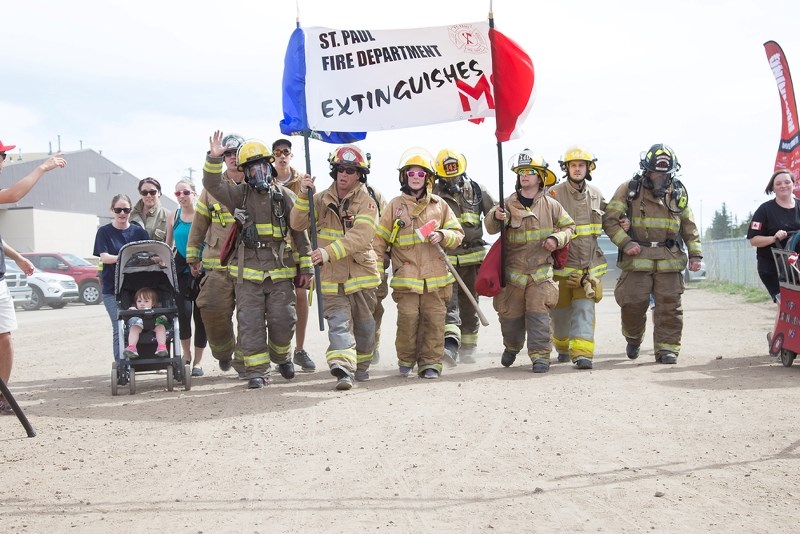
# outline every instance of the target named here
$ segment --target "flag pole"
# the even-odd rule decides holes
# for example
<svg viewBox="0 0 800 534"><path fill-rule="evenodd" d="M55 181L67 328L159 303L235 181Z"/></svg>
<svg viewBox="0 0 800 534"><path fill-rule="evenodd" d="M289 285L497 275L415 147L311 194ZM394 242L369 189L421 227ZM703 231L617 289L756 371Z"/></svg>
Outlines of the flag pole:
<svg viewBox="0 0 800 534"><path fill-rule="evenodd" d="M314 265L315 290L317 295L317 304L319 327L320 331L325 331L324 320L324 311L320 272L320 266ZM318 249L317 236L316 215L314 205L313 191L310 186L306 191L309 203L310 235L310 241L312 250ZM310 142L309 143L310 131L307 127L303 131L304 148L305 156L305 164L306 174L311 175ZM296 21L296 27L300 29L299 0L296 3L297 10Z"/></svg>
<svg viewBox="0 0 800 534"><path fill-rule="evenodd" d="M506 248L505 238L506 228L505 221L501 221L500 238L500 286L505 288L506 284L505 268ZM503 181L503 155L502 144L498 139L497 144L498 170L498 184L499 204L505 211ZM492 0L490 0L488 19L490 30L494 29L494 20L493 15ZM491 51L493 70L496 64L495 57L495 47L492 42ZM495 116L497 121L497 111L498 101L495 97ZM493 90L496 96L496 85ZM494 77L495 83L498 78Z"/></svg>

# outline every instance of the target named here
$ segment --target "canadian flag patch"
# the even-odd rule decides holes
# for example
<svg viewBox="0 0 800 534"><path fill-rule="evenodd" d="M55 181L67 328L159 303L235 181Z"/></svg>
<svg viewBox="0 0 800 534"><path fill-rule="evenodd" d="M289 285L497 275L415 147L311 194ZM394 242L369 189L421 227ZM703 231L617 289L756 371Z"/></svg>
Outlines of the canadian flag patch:
<svg viewBox="0 0 800 534"><path fill-rule="evenodd" d="M750 227L750 229L755 230L760 230L762 226L762 222L752 221Z"/></svg>

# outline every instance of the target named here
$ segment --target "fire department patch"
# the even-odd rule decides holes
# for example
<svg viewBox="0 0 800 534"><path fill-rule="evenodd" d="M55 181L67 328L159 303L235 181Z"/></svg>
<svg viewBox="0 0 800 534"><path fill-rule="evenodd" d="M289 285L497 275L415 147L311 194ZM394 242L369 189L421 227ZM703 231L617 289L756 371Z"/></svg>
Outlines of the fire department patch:
<svg viewBox="0 0 800 534"><path fill-rule="evenodd" d="M760 230L762 226L762 222L752 221L750 227L753 230Z"/></svg>

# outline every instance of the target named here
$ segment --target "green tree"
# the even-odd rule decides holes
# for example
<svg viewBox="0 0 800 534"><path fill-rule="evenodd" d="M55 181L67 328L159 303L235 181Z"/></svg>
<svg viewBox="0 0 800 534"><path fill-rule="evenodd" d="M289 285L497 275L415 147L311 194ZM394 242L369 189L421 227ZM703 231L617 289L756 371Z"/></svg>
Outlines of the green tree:
<svg viewBox="0 0 800 534"><path fill-rule="evenodd" d="M748 215L737 227L734 237L742 237L746 236L748 231L750 222L753 216L752 210Z"/></svg>
<svg viewBox="0 0 800 534"><path fill-rule="evenodd" d="M716 211L715 212L712 222L706 233L706 239L713 240L723 239L733 237L733 227L731 214L728 212L726 204L723 202L721 209Z"/></svg>

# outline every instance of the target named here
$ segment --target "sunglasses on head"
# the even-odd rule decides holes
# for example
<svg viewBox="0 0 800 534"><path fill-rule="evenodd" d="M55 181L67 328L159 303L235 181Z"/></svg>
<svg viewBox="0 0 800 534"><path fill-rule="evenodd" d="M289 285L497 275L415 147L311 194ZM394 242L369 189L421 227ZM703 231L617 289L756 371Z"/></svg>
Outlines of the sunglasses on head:
<svg viewBox="0 0 800 534"><path fill-rule="evenodd" d="M274 152L274 156L276 157L280 157L281 155L285 156L289 156L292 152L288 149L275 149Z"/></svg>
<svg viewBox="0 0 800 534"><path fill-rule="evenodd" d="M158 190L156 189L152 189L154 190L141 190L140 192L141 196L146 196L150 195L151 196L155 196L158 194Z"/></svg>
<svg viewBox="0 0 800 534"><path fill-rule="evenodd" d="M356 173L358 171L353 167L339 167L337 170L348 175L352 175Z"/></svg>
<svg viewBox="0 0 800 534"><path fill-rule="evenodd" d="M116 208L112 208L113 212L117 214L123 213L128 214L133 210L129 207L125 208L118 207L114 207Z"/></svg>
<svg viewBox="0 0 800 534"><path fill-rule="evenodd" d="M186 196L190 196L193 192L190 190L184 190L180 191L176 191L175 194L176 197L180 197L181 195Z"/></svg>
<svg viewBox="0 0 800 534"><path fill-rule="evenodd" d="M406 171L407 178L412 178L416 176L417 177L422 178L427 176L427 172L425 171L410 171L412 170Z"/></svg>

